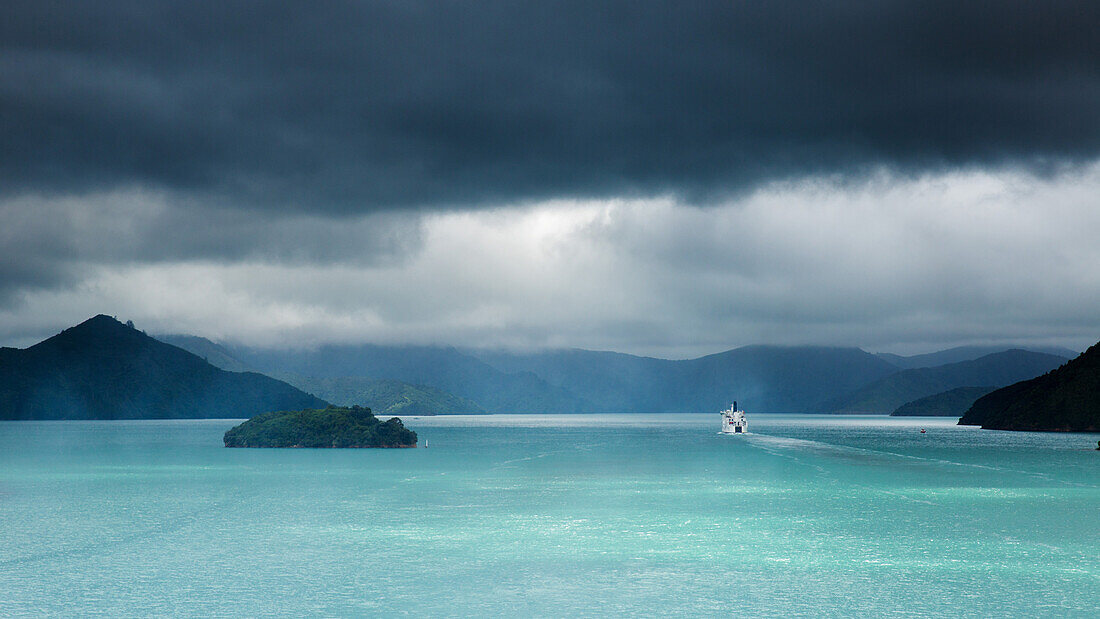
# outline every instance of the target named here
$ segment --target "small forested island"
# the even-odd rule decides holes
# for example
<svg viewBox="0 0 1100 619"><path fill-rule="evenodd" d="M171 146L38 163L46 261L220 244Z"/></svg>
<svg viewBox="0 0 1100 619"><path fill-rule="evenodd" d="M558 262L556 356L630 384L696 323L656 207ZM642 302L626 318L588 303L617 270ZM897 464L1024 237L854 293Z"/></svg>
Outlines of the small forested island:
<svg viewBox="0 0 1100 619"><path fill-rule="evenodd" d="M272 412L259 415L227 431L224 436L225 447L320 448L371 448L378 447L401 448L415 447L417 443L417 433L405 428L399 418L394 417L384 422L377 419L369 408L357 406L347 407L328 406L327 408Z"/></svg>

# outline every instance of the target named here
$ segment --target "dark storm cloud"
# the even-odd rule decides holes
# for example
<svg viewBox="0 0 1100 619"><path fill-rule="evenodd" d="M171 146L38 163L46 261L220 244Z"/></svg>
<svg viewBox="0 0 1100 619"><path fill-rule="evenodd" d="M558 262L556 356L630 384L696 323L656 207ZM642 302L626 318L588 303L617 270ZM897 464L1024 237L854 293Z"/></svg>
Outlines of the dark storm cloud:
<svg viewBox="0 0 1100 619"><path fill-rule="evenodd" d="M692 201L753 187L761 181L810 173L851 173L879 164L913 172L962 164L1048 166L1091 159L1100 154L1100 5L1092 2L831 2L821 5L787 2L554 2L293 2L33 2L6 2L0 31L0 184L5 194L79 194L134 186L172 191L205 203L330 212L514 202L552 197L675 194Z"/></svg>
<svg viewBox="0 0 1100 619"><path fill-rule="evenodd" d="M0 310L18 298L21 292L72 286L101 265L163 264L201 261L282 265L377 266L401 261L421 247L421 224L417 216L402 212L381 212L364 215L320 216L308 213L267 213L252 209L220 209L194 203L169 194L130 190L56 198L26 196L0 201Z"/></svg>

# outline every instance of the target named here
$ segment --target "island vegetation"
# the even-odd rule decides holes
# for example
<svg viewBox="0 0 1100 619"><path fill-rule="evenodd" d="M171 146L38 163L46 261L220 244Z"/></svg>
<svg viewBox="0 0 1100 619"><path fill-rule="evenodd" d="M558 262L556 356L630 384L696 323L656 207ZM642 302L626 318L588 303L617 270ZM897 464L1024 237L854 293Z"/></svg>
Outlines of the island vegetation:
<svg viewBox="0 0 1100 619"><path fill-rule="evenodd" d="M406 428L397 416L381 422L369 408L357 406L339 407L330 405L326 408L271 412L259 415L227 431L224 436L225 447L329 448L416 447L417 434Z"/></svg>

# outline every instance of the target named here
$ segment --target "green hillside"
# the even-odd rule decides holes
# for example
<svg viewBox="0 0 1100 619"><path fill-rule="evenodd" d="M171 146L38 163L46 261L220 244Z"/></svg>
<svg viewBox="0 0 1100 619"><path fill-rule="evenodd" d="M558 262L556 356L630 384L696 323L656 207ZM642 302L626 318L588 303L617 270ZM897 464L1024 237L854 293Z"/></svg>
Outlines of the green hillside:
<svg viewBox="0 0 1100 619"><path fill-rule="evenodd" d="M932 416L961 417L978 398L994 390L996 387L961 387L947 391L917 399L902 405L892 412L891 416Z"/></svg>
<svg viewBox="0 0 1100 619"><path fill-rule="evenodd" d="M0 357L0 419L145 419L168 418L223 418L246 417L270 411L325 406L326 402L275 379L255 373L237 373L225 371L184 350L158 341L108 316L99 315L27 349L4 349Z"/></svg>
<svg viewBox="0 0 1100 619"><path fill-rule="evenodd" d="M369 406L376 414L411 416L456 413L481 413L485 412L480 406L469 400L432 387L411 384L396 380L355 377L317 378L285 374L275 374L277 378L335 404L345 406L358 404Z"/></svg>

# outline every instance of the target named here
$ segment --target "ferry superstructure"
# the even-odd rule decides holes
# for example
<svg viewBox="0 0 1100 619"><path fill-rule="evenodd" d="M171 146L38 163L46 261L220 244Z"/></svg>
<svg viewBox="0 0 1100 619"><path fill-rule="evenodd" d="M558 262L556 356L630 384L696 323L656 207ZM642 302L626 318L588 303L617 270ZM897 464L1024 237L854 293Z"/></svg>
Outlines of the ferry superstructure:
<svg viewBox="0 0 1100 619"><path fill-rule="evenodd" d="M721 433L726 434L742 434L747 433L747 422L744 411L738 409L735 401L730 408L721 412L722 422Z"/></svg>

